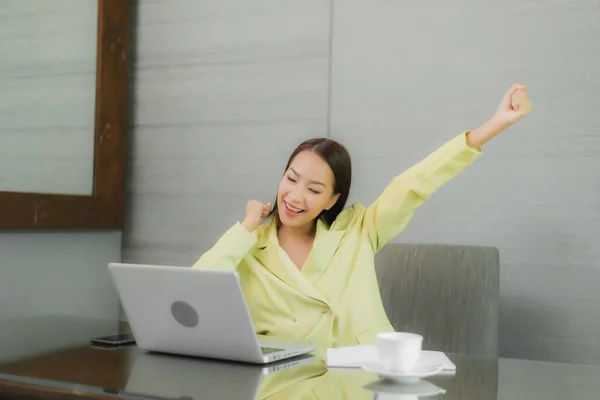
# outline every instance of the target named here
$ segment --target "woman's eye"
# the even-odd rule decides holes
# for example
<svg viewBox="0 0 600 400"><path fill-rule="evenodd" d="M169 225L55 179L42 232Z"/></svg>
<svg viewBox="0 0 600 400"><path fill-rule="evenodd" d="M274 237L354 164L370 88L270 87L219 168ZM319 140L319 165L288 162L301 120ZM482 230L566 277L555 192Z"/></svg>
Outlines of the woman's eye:
<svg viewBox="0 0 600 400"><path fill-rule="evenodd" d="M297 181L293 179L294 178L288 177L288 180L295 183Z"/></svg>
<svg viewBox="0 0 600 400"><path fill-rule="evenodd" d="M312 193L316 194L320 194L321 192L318 191L313 189L309 189Z"/></svg>

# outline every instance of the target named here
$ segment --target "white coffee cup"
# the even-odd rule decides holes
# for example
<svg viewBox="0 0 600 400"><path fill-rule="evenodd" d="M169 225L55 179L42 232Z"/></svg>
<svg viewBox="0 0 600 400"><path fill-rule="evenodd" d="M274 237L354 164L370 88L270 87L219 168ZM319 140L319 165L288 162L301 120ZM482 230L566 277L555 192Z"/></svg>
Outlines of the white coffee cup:
<svg viewBox="0 0 600 400"><path fill-rule="evenodd" d="M412 370L416 365L421 355L423 336L415 333L397 332L387 332L383 333L379 333L377 337L377 343L379 362L384 368L391 371L406 372Z"/></svg>

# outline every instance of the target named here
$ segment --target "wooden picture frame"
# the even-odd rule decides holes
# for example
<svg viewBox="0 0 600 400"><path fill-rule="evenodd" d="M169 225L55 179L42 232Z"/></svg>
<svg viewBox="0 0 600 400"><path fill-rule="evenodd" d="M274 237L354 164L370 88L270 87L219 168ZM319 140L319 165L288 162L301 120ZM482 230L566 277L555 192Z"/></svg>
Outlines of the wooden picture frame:
<svg viewBox="0 0 600 400"><path fill-rule="evenodd" d="M79 195L11 192L0 191L0 230L122 230L124 226L126 153L126 139L128 124L128 104L130 56L130 26L131 2L127 0L98 0L96 91L95 102L93 190L90 196Z"/></svg>

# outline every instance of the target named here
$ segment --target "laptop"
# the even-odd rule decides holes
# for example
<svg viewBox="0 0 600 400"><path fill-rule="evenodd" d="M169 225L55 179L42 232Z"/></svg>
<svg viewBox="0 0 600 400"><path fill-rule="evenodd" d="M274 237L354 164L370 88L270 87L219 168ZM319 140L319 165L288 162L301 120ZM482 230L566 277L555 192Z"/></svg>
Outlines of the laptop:
<svg viewBox="0 0 600 400"><path fill-rule="evenodd" d="M138 347L144 350L258 364L265 364L313 352L316 348L311 344L257 335L241 286L238 274L233 270L194 269L188 267L117 263L110 263L108 267Z"/></svg>
<svg viewBox="0 0 600 400"><path fill-rule="evenodd" d="M282 376L280 372L294 368L299 368L296 374L290 375L297 380L306 379L315 374L323 373L316 364L316 357L309 355L302 355L294 358L265 365L259 365L243 363L234 363L205 359L155 353L141 353L135 359L131 372L123 389L114 394L151 399L256 399L266 376L276 381L279 386L295 383L287 376Z"/></svg>

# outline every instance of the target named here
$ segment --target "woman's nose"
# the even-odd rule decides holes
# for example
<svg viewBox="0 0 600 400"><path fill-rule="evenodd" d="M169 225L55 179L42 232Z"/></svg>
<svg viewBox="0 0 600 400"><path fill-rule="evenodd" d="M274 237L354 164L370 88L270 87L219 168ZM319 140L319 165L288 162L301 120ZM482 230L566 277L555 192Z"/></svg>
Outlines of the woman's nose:
<svg viewBox="0 0 600 400"><path fill-rule="evenodd" d="M298 202L300 202L302 198L301 192L298 188L294 188L289 192L288 197L289 197L291 201Z"/></svg>

